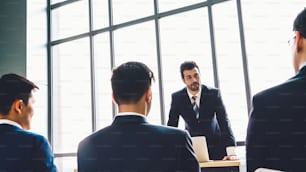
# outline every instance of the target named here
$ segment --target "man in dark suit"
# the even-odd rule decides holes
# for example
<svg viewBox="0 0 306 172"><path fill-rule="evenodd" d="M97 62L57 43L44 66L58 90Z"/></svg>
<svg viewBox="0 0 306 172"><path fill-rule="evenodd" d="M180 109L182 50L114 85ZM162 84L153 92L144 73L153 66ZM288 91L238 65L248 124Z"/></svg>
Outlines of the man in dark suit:
<svg viewBox="0 0 306 172"><path fill-rule="evenodd" d="M123 171L144 172L152 171L167 172L182 171L195 172L199 172L199 164L195 156L192 146L191 139L188 133L182 130L170 127L152 125L147 122L146 117L150 110L152 97L151 84L153 78L153 73L145 64L138 62L127 62L114 69L111 80L114 101L118 106L119 113L115 117L114 121L111 125L92 134L80 142L77 155L78 161L78 172L96 172L100 171L119 172Z"/></svg>
<svg viewBox="0 0 306 172"><path fill-rule="evenodd" d="M289 42L293 52L293 56L294 68L296 75L282 84L273 87L256 94L253 98L253 107L250 115L247 132L246 145L247 171L251 172L260 167L276 169L288 172L299 172L306 171L306 65L306 10L304 9L296 18L293 25L294 35L292 39Z"/></svg>
<svg viewBox="0 0 306 172"><path fill-rule="evenodd" d="M34 97L31 95L34 89L38 88L35 84L23 77L15 74L5 74L0 79L0 172L22 172L20 171L28 172L55 172L57 171L53 161L53 156L48 141L43 136L26 131L30 129L33 112Z"/></svg>
<svg viewBox="0 0 306 172"><path fill-rule="evenodd" d="M238 157L227 156L226 151L226 146L235 146L235 139L233 135L227 113L226 113L219 90L201 84L199 68L195 62L190 61L183 62L180 67L181 76L183 81L187 87L172 94L172 100L167 125L177 127L180 115L185 120L185 129L189 132L191 136L206 136L208 148L210 158L215 160L222 159L235 159ZM193 98L195 95L195 101Z"/></svg>

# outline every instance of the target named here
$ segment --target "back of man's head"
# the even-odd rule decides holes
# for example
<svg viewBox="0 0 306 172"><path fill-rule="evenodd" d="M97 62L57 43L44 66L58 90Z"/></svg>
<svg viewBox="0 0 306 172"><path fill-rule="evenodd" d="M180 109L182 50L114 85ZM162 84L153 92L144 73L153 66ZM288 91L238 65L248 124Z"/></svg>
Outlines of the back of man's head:
<svg viewBox="0 0 306 172"><path fill-rule="evenodd" d="M33 96L32 95L32 90L36 88L38 89L38 87L32 82L23 77L16 74L10 73L11 74L6 74L1 77L0 80L0 114L2 115L6 115L9 113L11 106L15 100L20 99L27 105L28 103L29 97Z"/></svg>
<svg viewBox="0 0 306 172"><path fill-rule="evenodd" d="M293 27L293 31L299 31L300 33L303 37L304 38L306 38L306 8L304 8L297 16L295 20L294 19Z"/></svg>
<svg viewBox="0 0 306 172"><path fill-rule="evenodd" d="M144 64L140 62L128 62L122 64L116 68L113 69L113 73L112 75L111 82L114 98L116 102L120 105L121 104L130 104L138 102L151 85L152 79L154 80L153 72Z"/></svg>

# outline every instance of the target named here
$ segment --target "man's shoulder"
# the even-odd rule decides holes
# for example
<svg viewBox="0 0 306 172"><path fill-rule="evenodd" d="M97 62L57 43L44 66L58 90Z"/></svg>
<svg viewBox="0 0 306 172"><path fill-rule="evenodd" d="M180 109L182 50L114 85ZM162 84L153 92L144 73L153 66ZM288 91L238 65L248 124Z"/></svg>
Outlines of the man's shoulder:
<svg viewBox="0 0 306 172"><path fill-rule="evenodd" d="M175 139L184 140L184 138L188 137L188 133L184 130L173 127L159 125L147 123L143 125L142 124L141 130L138 131L138 133L145 133L149 134L146 136L151 137L166 139L167 141L168 137L171 140ZM130 134L132 133L128 131L116 130L115 131L113 126L108 126L93 133L86 137L79 143L79 148L77 148L81 150L85 149L91 145L98 144L96 143L104 142L103 140L106 138L112 137L116 137L119 135ZM135 131L135 133L131 135L137 135Z"/></svg>
<svg viewBox="0 0 306 172"><path fill-rule="evenodd" d="M203 85L202 83L201 87L203 92L207 91L212 92L218 92L219 90L219 89L211 86Z"/></svg>
<svg viewBox="0 0 306 172"><path fill-rule="evenodd" d="M180 95L185 94L187 90L186 89L185 87L181 89L176 91L173 93L172 94L173 96L177 96Z"/></svg>
<svg viewBox="0 0 306 172"><path fill-rule="evenodd" d="M291 88L293 88L292 85L295 85L296 81L292 80L289 80L285 82L265 89L258 92L253 96L256 98L265 98L267 96L274 96L272 95L278 96L283 94L281 93L288 93L288 91L296 91Z"/></svg>
<svg viewBox="0 0 306 172"><path fill-rule="evenodd" d="M219 93L219 89L217 88L201 84L203 85L201 85L202 93L207 94L217 94ZM179 97L188 95L187 92L187 88L185 87L173 93L172 94L173 97Z"/></svg>
<svg viewBox="0 0 306 172"><path fill-rule="evenodd" d="M18 137L33 138L31 139L36 138L42 139L45 137L37 133L33 133L35 132L25 130L16 126L6 124L4 125L0 125L1 128L8 133L14 133L14 136Z"/></svg>
<svg viewBox="0 0 306 172"><path fill-rule="evenodd" d="M104 135L109 135L109 133L113 133L112 132L113 131L109 131L113 126L111 125L109 126L107 126L96 131L90 134L81 140L80 143L90 142L95 140L98 139L98 141L100 137ZM113 132L114 133L115 133L117 132Z"/></svg>
<svg viewBox="0 0 306 172"><path fill-rule="evenodd" d="M156 129L156 132L161 132L170 134L185 135L186 135L187 132L186 131L175 127L167 126L158 125L148 124L152 127Z"/></svg>
<svg viewBox="0 0 306 172"><path fill-rule="evenodd" d="M47 145L49 144L47 140L44 136L37 133L31 132L32 131L27 131L15 126L9 126L11 129L7 131L7 134L3 133L1 133L5 135L1 135L9 140L11 140L7 142L14 140L18 141L18 143L30 144L35 145Z"/></svg>
<svg viewBox="0 0 306 172"><path fill-rule="evenodd" d="M42 142L47 142L47 140L43 135L29 131L24 130L20 129L22 130L18 131L23 137L35 140Z"/></svg>

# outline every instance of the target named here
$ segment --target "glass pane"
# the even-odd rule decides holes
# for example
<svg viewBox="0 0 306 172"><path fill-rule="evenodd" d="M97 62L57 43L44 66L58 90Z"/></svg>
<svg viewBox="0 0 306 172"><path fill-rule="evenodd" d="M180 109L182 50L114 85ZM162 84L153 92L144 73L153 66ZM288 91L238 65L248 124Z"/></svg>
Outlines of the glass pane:
<svg viewBox="0 0 306 172"><path fill-rule="evenodd" d="M34 115L32 119L31 127L31 131L38 133L46 137L47 138L48 137L47 132L48 122L47 118L48 114L47 109L48 111L47 104L47 83L45 82L40 81L36 79L31 79L37 77L34 75L30 76L32 77L27 77L36 84L39 88L34 94L33 93L35 99L34 110ZM31 75L31 72L29 72L29 75ZM39 72L43 73L42 70ZM44 65L39 64L42 66Z"/></svg>
<svg viewBox="0 0 306 172"><path fill-rule="evenodd" d="M53 4L66 1L68 0L51 0L51 4Z"/></svg>
<svg viewBox="0 0 306 172"><path fill-rule="evenodd" d="M152 84L153 97L151 111L148 116L148 120L152 123L161 124L159 94L157 66L157 59L155 41L155 37L154 22L148 22L136 25L122 29L118 30L114 33L115 50L116 54L115 53L116 59L115 57L116 66L128 61L139 61L145 63L153 72L156 78L156 82Z"/></svg>
<svg viewBox="0 0 306 172"><path fill-rule="evenodd" d="M142 18L148 16L154 15L154 5L153 1L143 0L134 0L132 4L131 1L123 0L113 0L113 16L114 24L116 24L126 22L135 19Z"/></svg>
<svg viewBox="0 0 306 172"><path fill-rule="evenodd" d="M62 44L53 47L53 62L54 66L53 71L53 86L54 92L53 97L54 101L53 118L54 149L54 153L76 152L79 141L87 135L91 133L91 98L90 75L89 40L88 38Z"/></svg>
<svg viewBox="0 0 306 172"><path fill-rule="evenodd" d="M103 28L109 26L109 22L108 7L108 1L102 0L92 0L92 4L93 10L92 8L93 14L93 27L94 31L96 29Z"/></svg>
<svg viewBox="0 0 306 172"><path fill-rule="evenodd" d="M35 104L34 115L32 119L31 131L41 134L47 137L47 123L48 125L47 116L47 80L47 53L45 45L47 32L46 15L45 11L46 5L46 1L35 0L37 1L27 1L27 17L29 18L27 21L27 68L26 70L27 74L27 78L34 82L39 88L34 94L35 100Z"/></svg>
<svg viewBox="0 0 306 172"><path fill-rule="evenodd" d="M292 31L293 21L299 11L303 9L305 5L305 1L297 0L276 3L272 0L267 0L264 4L260 1L246 0L242 1L243 17L245 31L247 55L249 66L250 79L252 94L254 94L262 90L285 81L294 75L292 60L291 49L288 45L287 41L292 37Z"/></svg>
<svg viewBox="0 0 306 172"><path fill-rule="evenodd" d="M182 81L180 71L180 66L184 61L191 60L195 61L199 66L201 74L202 83L208 85L213 86L214 84L211 52L210 39L210 35L209 31L208 22L207 8L200 9L160 19L160 27L162 58L163 77L165 106L166 120L168 120L168 115L170 108L171 98L171 94L186 86L184 84ZM183 120L180 120L180 127L183 127Z"/></svg>
<svg viewBox="0 0 306 172"><path fill-rule="evenodd" d="M111 71L110 52L109 33L104 33L98 35L94 37L95 62L95 66L96 92L96 103L97 109L96 107L97 119L97 129L99 129L111 124L112 120L113 120L112 103L112 94L110 78L111 78Z"/></svg>
<svg viewBox="0 0 306 172"><path fill-rule="evenodd" d="M75 172L76 169L77 171L77 158L75 157L57 157L59 158L55 158L55 163L59 172Z"/></svg>
<svg viewBox="0 0 306 172"><path fill-rule="evenodd" d="M88 5L88 1L84 0L81 0L52 10L52 40L56 40L59 39L64 38L78 34L84 33L89 31L89 18Z"/></svg>
<svg viewBox="0 0 306 172"><path fill-rule="evenodd" d="M213 15L215 32L217 64L218 68L221 94L230 120L235 137L237 141L245 141L247 123L248 119L248 114L246 101L245 86L243 66L241 51L239 29L236 5L236 1L228 1L213 6Z"/></svg>
<svg viewBox="0 0 306 172"><path fill-rule="evenodd" d="M182 7L187 6L198 3L203 2L203 0L160 0L158 1L159 5L159 12L162 12L172 10L177 8L181 8Z"/></svg>

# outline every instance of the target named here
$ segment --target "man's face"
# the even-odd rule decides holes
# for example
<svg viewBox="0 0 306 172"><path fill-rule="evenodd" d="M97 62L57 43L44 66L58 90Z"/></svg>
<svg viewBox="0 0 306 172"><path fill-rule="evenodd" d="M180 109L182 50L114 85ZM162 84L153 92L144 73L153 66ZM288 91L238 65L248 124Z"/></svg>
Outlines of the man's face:
<svg viewBox="0 0 306 172"><path fill-rule="evenodd" d="M196 67L190 70L184 70L183 73L184 76L183 81L186 85L189 90L192 91L199 91L200 83L201 83L200 79L200 75L199 71Z"/></svg>
<svg viewBox="0 0 306 172"><path fill-rule="evenodd" d="M19 121L21 125L24 129L29 130L31 127L31 123L32 117L34 113L34 105L35 101L33 96L29 97L28 103L26 106L23 102L22 104L20 119Z"/></svg>

